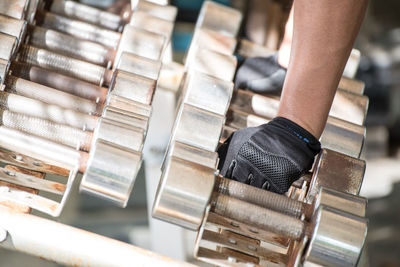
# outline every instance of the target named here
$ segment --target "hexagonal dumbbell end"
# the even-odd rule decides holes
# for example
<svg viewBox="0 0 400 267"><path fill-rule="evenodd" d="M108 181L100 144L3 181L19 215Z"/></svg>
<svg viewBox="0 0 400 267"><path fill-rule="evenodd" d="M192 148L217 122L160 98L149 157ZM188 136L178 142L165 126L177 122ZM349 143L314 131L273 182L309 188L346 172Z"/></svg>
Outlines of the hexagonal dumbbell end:
<svg viewBox="0 0 400 267"><path fill-rule="evenodd" d="M132 150L98 139L93 146L87 163L87 167L82 179L80 186L80 190L112 201L123 207L126 207L136 177L141 165L141 153L136 151Z"/></svg>
<svg viewBox="0 0 400 267"><path fill-rule="evenodd" d="M303 266L313 266L317 265L328 266L357 266L360 256L366 240L367 230L367 219L354 215L349 214L327 206L320 206L311 224L313 227L313 232L310 238L309 244L304 256Z"/></svg>
<svg viewBox="0 0 400 267"><path fill-rule="evenodd" d="M0 6L0 14L6 15L13 18L20 19L24 19L26 14L27 9L28 11L29 0L16 0L12 1L1 1Z"/></svg>
<svg viewBox="0 0 400 267"><path fill-rule="evenodd" d="M152 213L153 217L193 230L197 230L200 226L203 220L206 208L210 201L214 186L215 178L215 169L191 162L172 156L164 168L155 199Z"/></svg>
<svg viewBox="0 0 400 267"><path fill-rule="evenodd" d="M150 1L140 0L132 0L131 2L131 6L135 12L135 10L143 11L156 17L167 20L168 21L174 21L177 15L177 11L178 11L176 7L171 5L161 5Z"/></svg>

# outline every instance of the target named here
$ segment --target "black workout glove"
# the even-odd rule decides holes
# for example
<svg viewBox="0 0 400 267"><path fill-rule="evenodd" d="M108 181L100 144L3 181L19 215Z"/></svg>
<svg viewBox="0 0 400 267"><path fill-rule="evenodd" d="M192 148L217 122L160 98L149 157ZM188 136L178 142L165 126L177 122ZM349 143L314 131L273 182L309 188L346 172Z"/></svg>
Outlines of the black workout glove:
<svg viewBox="0 0 400 267"><path fill-rule="evenodd" d="M311 168L315 157L319 152L321 148L320 142L314 136L297 124L285 118L277 117L267 124L256 127L242 129L234 133L219 147L218 151L220 159L219 166L220 173L224 176L234 180L281 194L286 193L292 183Z"/></svg>
<svg viewBox="0 0 400 267"><path fill-rule="evenodd" d="M268 57L259 57L249 58L245 59L241 66L237 70L235 78L235 88L246 89L259 93L263 93L274 94L279 95L282 89L286 74L286 69L282 67L278 64L277 58L278 54L276 53Z"/></svg>

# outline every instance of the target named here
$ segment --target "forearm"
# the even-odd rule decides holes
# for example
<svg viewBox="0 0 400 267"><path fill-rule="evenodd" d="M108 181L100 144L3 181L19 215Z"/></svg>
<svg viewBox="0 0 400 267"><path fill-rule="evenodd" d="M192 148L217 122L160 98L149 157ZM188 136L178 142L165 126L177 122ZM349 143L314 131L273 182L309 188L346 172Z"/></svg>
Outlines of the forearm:
<svg viewBox="0 0 400 267"><path fill-rule="evenodd" d="M367 0L294 0L294 21L293 38L289 66L283 89L278 116L287 118L295 122L312 133L315 137L319 138L325 126L331 105L341 76L357 35L366 10Z"/></svg>

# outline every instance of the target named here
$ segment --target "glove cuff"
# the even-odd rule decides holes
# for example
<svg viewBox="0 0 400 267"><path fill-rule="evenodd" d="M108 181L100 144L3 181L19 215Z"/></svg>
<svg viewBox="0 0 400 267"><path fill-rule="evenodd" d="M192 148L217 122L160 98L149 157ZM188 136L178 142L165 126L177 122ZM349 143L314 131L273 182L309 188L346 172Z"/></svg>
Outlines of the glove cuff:
<svg viewBox="0 0 400 267"><path fill-rule="evenodd" d="M302 127L296 123L290 120L283 117L276 117L268 124L271 124L282 128L283 127L289 131L292 134L297 137L301 140L305 142L312 152L313 152L314 156L318 154L319 153L321 149L321 145L318 139L315 138L312 134Z"/></svg>

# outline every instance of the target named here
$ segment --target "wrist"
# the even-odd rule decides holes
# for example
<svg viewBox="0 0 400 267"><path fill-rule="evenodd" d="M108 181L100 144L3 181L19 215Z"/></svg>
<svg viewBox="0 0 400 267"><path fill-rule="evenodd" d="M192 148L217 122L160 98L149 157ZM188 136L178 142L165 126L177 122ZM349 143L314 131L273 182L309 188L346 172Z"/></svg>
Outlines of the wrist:
<svg viewBox="0 0 400 267"><path fill-rule="evenodd" d="M269 123L276 126L277 126L286 130L295 137L302 141L302 142L306 143L309 148L313 153L315 155L319 153L321 148L321 145L319 141L313 134L303 127L297 123L287 118L283 117L276 117Z"/></svg>

